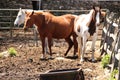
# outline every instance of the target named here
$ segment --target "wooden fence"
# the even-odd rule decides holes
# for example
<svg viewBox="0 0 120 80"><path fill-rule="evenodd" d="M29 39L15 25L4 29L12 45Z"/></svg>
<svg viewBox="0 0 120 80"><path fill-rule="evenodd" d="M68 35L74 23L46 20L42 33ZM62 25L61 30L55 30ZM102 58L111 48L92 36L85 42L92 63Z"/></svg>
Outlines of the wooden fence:
<svg viewBox="0 0 120 80"><path fill-rule="evenodd" d="M110 55L110 59L109 66L111 69L110 69L112 74L113 70L117 69L118 71L118 73L116 77L115 75L116 80L120 80L120 13L115 13L109 12L111 13L108 13L105 19L105 21L103 29L101 44L101 50L102 48L101 53L102 56L105 52L105 54L109 54Z"/></svg>
<svg viewBox="0 0 120 80"><path fill-rule="evenodd" d="M22 29L22 27L14 27L14 21L16 17L19 10L20 9L0 9L0 30L7 30L11 33L9 33L11 38L13 38L13 30L20 29ZM48 11L54 14L55 15L61 15L70 13L71 14L79 15L84 13L88 13L90 11L88 10L45 10L43 11ZM34 39L36 46L38 45L37 41L37 37L35 35L36 35L36 32L32 32L35 34L32 34L36 37L34 37ZM103 9L104 11L107 9Z"/></svg>
<svg viewBox="0 0 120 80"><path fill-rule="evenodd" d="M101 43L101 55L105 53L105 54L109 54L111 55L110 64L112 64L111 71L111 73L114 69L118 69L119 71L118 76L115 78L118 80L120 80L120 15L119 15L120 13L108 13L108 15L106 16L103 29ZM10 32L10 37L12 37L12 30L17 29L22 29L19 27L14 27L14 25L13 24L19 9L0 9L0 30L9 30ZM55 15L60 15L68 13L79 15L84 13L88 13L89 10L46 10L51 12ZM36 41L38 40L33 39ZM107 9L102 9L105 10ZM36 43L38 46L37 42ZM114 24L115 23L117 24Z"/></svg>

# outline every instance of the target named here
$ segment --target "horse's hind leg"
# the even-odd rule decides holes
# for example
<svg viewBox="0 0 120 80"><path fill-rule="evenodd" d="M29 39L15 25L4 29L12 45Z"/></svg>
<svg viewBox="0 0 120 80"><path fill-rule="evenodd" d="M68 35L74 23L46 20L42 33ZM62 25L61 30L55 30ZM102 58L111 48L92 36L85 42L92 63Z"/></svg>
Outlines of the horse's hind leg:
<svg viewBox="0 0 120 80"><path fill-rule="evenodd" d="M45 59L45 53L46 55L45 48L45 38L41 36L42 46L42 51L43 55L42 55L41 59Z"/></svg>
<svg viewBox="0 0 120 80"><path fill-rule="evenodd" d="M78 45L77 38L76 34L73 34L73 38L74 46L74 55L75 57L77 50L78 52Z"/></svg>
<svg viewBox="0 0 120 80"><path fill-rule="evenodd" d="M69 38L71 37L65 39L69 46L65 54L64 55L65 57L71 48L72 48L73 44L72 40Z"/></svg>

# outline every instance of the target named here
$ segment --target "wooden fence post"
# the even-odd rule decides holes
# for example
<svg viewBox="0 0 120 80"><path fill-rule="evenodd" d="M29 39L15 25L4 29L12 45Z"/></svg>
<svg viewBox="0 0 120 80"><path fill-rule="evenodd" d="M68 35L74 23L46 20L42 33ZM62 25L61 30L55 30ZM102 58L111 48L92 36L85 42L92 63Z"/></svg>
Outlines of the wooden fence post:
<svg viewBox="0 0 120 80"><path fill-rule="evenodd" d="M10 11L10 38L13 38L12 29L12 11Z"/></svg>
<svg viewBox="0 0 120 80"><path fill-rule="evenodd" d="M118 80L120 80L120 50L119 52L119 60L118 67L119 71L118 69L119 72L118 73ZM120 43L120 40L119 41Z"/></svg>

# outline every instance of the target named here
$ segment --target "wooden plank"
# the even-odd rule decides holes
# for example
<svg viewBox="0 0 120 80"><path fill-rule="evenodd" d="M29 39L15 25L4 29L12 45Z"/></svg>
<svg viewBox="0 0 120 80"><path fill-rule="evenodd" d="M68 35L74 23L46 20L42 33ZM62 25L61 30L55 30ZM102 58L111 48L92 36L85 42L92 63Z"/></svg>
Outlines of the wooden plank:
<svg viewBox="0 0 120 80"><path fill-rule="evenodd" d="M46 11L59 12L80 12L89 11L91 10L40 10L41 11ZM20 9L0 9L2 11L18 11ZM33 10L31 9L22 9L25 10ZM106 11L108 9L103 9L101 10ZM38 10L38 11L39 11L39 10Z"/></svg>
<svg viewBox="0 0 120 80"><path fill-rule="evenodd" d="M11 27L0 27L0 30L6 30L11 29Z"/></svg>
<svg viewBox="0 0 120 80"><path fill-rule="evenodd" d="M11 22L0 22L0 24L11 24Z"/></svg>
<svg viewBox="0 0 120 80"><path fill-rule="evenodd" d="M1 17L7 18L5 17L10 18L12 17L10 16L0 16Z"/></svg>

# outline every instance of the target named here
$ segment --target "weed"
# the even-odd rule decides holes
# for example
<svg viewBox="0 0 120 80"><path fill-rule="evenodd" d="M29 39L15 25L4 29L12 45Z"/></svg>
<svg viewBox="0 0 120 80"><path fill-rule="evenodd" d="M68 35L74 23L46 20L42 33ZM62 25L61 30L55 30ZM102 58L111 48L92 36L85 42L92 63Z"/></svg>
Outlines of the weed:
<svg viewBox="0 0 120 80"><path fill-rule="evenodd" d="M110 78L109 80L117 80L115 77L115 76L118 72L118 69L114 69L111 73Z"/></svg>
<svg viewBox="0 0 120 80"><path fill-rule="evenodd" d="M12 47L8 49L8 51L11 57L12 56L16 56L17 55L17 51Z"/></svg>
<svg viewBox="0 0 120 80"><path fill-rule="evenodd" d="M108 64L110 59L110 55L108 54L106 54L102 59L101 63L103 68L105 68Z"/></svg>

